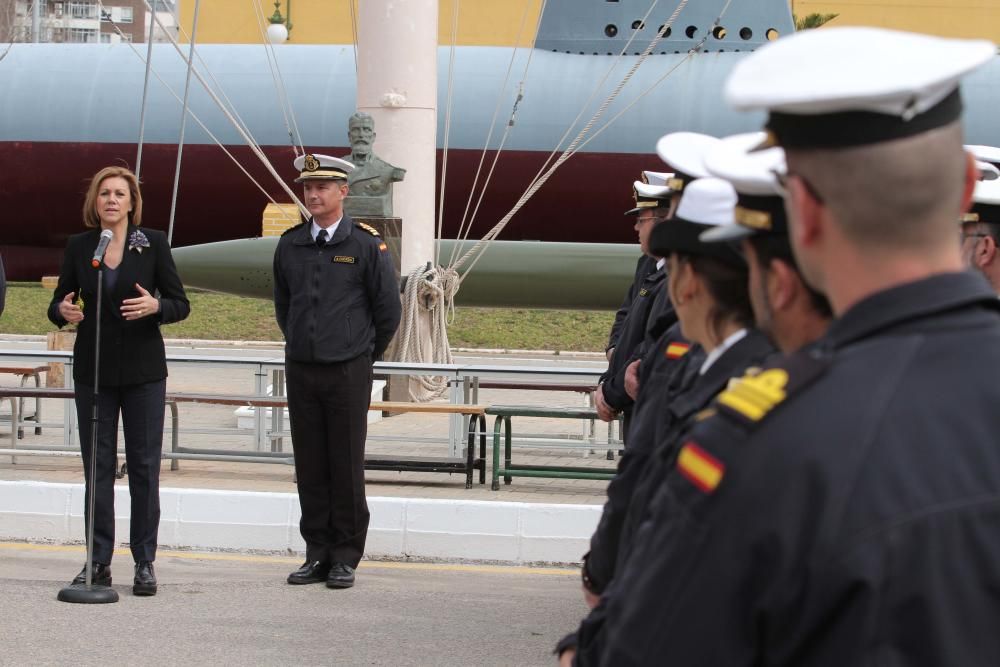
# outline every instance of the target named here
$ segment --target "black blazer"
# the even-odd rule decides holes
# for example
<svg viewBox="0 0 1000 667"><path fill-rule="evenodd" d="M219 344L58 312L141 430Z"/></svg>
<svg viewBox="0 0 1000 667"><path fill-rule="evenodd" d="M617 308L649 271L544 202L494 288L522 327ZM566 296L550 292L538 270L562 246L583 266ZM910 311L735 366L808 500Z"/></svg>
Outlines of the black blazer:
<svg viewBox="0 0 1000 667"><path fill-rule="evenodd" d="M174 263L166 236L162 231L143 228L142 232L149 239L149 246L141 251L128 249L128 240L137 228L129 224L126 236L126 243L115 289L102 293L100 372L99 381L101 386L119 386L163 380L167 375L164 346L159 325L183 320L190 313L190 306ZM61 327L68 323L59 314L58 305L68 293L76 292L76 300L82 297L84 318L78 325L74 351L74 381L93 387L96 326L97 282L98 271L90 264L99 239L100 229L93 229L69 237L58 282L47 316L56 325ZM124 299L137 297L136 282L160 300L160 313L128 322L122 317L120 309Z"/></svg>

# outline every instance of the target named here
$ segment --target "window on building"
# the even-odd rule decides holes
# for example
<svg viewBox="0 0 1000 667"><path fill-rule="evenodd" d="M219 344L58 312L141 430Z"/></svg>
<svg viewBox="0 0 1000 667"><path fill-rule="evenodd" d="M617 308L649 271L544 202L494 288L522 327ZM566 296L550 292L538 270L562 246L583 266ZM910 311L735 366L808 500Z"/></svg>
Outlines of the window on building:
<svg viewBox="0 0 1000 667"><path fill-rule="evenodd" d="M133 39L132 33L128 32L123 32L122 31L121 36L122 41L132 43Z"/></svg>
<svg viewBox="0 0 1000 667"><path fill-rule="evenodd" d="M133 7L121 7L121 16L120 23L133 23Z"/></svg>
<svg viewBox="0 0 1000 667"><path fill-rule="evenodd" d="M100 36L100 43L105 44L111 43L111 34L109 33L101 33Z"/></svg>
<svg viewBox="0 0 1000 667"><path fill-rule="evenodd" d="M72 43L98 43L98 30L94 29L76 28L69 28L68 41Z"/></svg>
<svg viewBox="0 0 1000 667"><path fill-rule="evenodd" d="M91 19L98 18L98 7L96 2L81 1L79 0L69 2L69 10L72 18L83 19Z"/></svg>

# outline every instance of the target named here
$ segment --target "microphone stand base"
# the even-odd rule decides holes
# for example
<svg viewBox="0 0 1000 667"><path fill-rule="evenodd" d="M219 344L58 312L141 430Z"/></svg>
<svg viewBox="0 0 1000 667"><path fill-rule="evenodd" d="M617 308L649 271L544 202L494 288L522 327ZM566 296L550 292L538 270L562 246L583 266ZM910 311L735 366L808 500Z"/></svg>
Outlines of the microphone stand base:
<svg viewBox="0 0 1000 667"><path fill-rule="evenodd" d="M88 604L96 604L115 603L119 601L119 595L112 587L92 584L89 588L86 584L72 584L61 589L58 594L57 599L62 602Z"/></svg>

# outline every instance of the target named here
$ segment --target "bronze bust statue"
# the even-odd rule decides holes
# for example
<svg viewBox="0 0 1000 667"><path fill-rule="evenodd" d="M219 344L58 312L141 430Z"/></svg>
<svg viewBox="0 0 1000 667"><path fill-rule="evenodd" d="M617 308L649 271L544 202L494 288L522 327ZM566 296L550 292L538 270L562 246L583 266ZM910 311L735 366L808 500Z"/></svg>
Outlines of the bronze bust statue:
<svg viewBox="0 0 1000 667"><path fill-rule="evenodd" d="M345 211L353 217L392 217L392 182L403 181L406 169L395 167L376 156L372 149L375 137L373 118L368 113L358 112L350 116L348 136L352 152L343 158L355 165L355 169L348 176L349 193L344 202Z"/></svg>

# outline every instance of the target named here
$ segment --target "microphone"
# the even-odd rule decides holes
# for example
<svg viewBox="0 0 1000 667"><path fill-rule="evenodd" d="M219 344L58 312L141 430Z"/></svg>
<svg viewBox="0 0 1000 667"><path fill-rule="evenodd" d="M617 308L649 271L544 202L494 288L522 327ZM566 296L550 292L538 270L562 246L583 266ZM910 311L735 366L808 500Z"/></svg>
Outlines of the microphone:
<svg viewBox="0 0 1000 667"><path fill-rule="evenodd" d="M113 236L113 232L109 229L104 229L100 235L100 240L97 246L92 259L92 264L93 268L99 268L102 262L108 246Z"/></svg>

